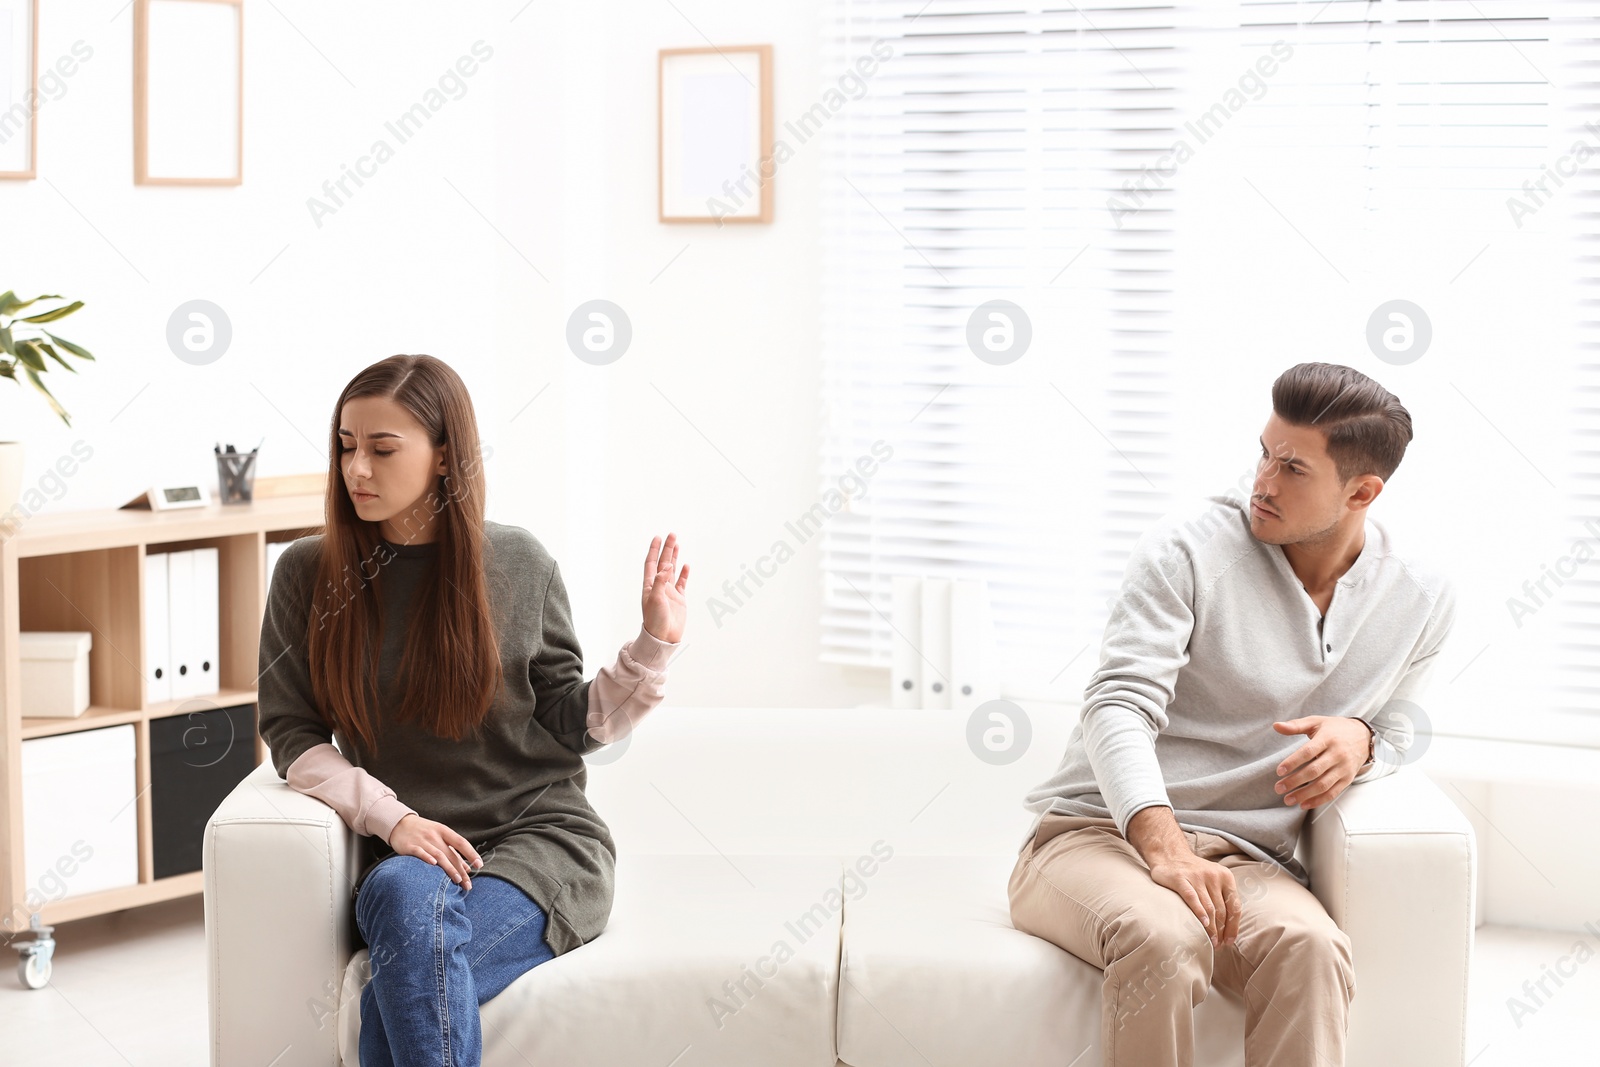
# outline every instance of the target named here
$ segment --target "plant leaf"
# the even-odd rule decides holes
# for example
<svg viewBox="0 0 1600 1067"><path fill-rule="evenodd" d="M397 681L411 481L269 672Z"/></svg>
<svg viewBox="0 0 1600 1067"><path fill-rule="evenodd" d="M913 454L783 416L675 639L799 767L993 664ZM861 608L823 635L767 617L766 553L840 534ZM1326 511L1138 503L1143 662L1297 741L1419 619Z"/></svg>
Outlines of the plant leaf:
<svg viewBox="0 0 1600 1067"><path fill-rule="evenodd" d="M77 374L76 368L67 363L59 354L52 345L46 342L36 342L39 348L41 348L58 363L70 372Z"/></svg>
<svg viewBox="0 0 1600 1067"><path fill-rule="evenodd" d="M16 343L17 354L26 367L34 371L45 371L47 366L36 342L32 340L21 340Z"/></svg>
<svg viewBox="0 0 1600 1067"><path fill-rule="evenodd" d="M15 349L10 328L6 326L0 326L0 350L2 350L7 354L14 356L16 355Z"/></svg>
<svg viewBox="0 0 1600 1067"><path fill-rule="evenodd" d="M26 317L19 321L34 323L52 322L64 317L76 311L84 305L83 301L75 301L71 304L32 316ZM44 299L43 296L35 299Z"/></svg>
<svg viewBox="0 0 1600 1067"><path fill-rule="evenodd" d="M34 386L46 397L54 411L70 427L70 418L65 410L49 391L32 367L24 367L26 374Z"/></svg>
<svg viewBox="0 0 1600 1067"><path fill-rule="evenodd" d="M48 331L42 331L55 343L74 355L87 360L94 361L95 357L87 350Z"/></svg>
<svg viewBox="0 0 1600 1067"><path fill-rule="evenodd" d="M27 301L23 301L16 297L14 291L8 291L4 294L0 294L0 314L10 314L27 307L40 300L53 299L63 299L63 297L53 294L42 295Z"/></svg>

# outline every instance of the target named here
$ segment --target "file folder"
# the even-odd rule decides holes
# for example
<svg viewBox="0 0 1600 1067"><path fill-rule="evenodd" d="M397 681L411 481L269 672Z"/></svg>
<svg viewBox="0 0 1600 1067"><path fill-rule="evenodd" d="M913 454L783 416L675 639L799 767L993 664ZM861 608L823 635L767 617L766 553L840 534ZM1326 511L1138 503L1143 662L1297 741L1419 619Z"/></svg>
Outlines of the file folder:
<svg viewBox="0 0 1600 1067"><path fill-rule="evenodd" d="M170 689L168 699L181 700L219 692L220 661L219 550L214 546L167 553L167 631L169 635Z"/></svg>
<svg viewBox="0 0 1600 1067"><path fill-rule="evenodd" d="M183 700L193 695L193 669L191 659L195 650L193 602L194 549L167 553L168 565L168 627L170 648L171 681L170 700Z"/></svg>
<svg viewBox="0 0 1600 1067"><path fill-rule="evenodd" d="M169 555L162 552L145 555L143 616L144 668L146 686L145 701L151 704L172 700L171 679L169 617Z"/></svg>
<svg viewBox="0 0 1600 1067"><path fill-rule="evenodd" d="M918 708L922 706L922 661L918 648L921 638L921 579L916 576L894 576L892 580L892 601L891 606L892 640L889 707L894 708Z"/></svg>
<svg viewBox="0 0 1600 1067"><path fill-rule="evenodd" d="M219 593L219 550L215 546L194 549L193 578L193 598L190 606L194 618L192 634L196 643L192 663L195 669L190 673L193 680L190 695L205 695L218 693L220 687L219 636L220 616Z"/></svg>
<svg viewBox="0 0 1600 1067"><path fill-rule="evenodd" d="M953 582L951 598L951 629L950 646L952 705L957 710L972 711L984 702L998 697L997 656L992 610L986 581L981 579L964 579Z"/></svg>
<svg viewBox="0 0 1600 1067"><path fill-rule="evenodd" d="M922 707L929 709L948 709L952 708L950 687L951 667L950 653L952 581L945 578L923 577L921 593L921 649L923 686L922 691Z"/></svg>

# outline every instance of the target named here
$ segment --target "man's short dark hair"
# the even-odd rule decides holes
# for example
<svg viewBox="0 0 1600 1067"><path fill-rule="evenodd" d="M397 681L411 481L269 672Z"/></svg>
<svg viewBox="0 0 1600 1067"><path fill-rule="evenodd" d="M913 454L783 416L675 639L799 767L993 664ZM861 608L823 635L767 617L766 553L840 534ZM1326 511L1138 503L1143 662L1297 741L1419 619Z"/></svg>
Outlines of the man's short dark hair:
<svg viewBox="0 0 1600 1067"><path fill-rule="evenodd" d="M1349 366L1310 362L1297 365L1280 374L1270 390L1274 411L1285 423L1322 430L1326 440L1326 451L1335 464L1340 481L1374 473L1387 482L1400 463L1413 434L1410 414L1396 397L1376 381Z"/></svg>

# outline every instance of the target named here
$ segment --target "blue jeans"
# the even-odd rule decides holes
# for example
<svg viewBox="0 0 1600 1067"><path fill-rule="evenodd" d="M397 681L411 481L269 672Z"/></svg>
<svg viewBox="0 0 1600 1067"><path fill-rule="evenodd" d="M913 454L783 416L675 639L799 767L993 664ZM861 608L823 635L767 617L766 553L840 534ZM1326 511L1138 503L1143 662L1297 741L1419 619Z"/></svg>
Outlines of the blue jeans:
<svg viewBox="0 0 1600 1067"><path fill-rule="evenodd" d="M372 971L360 997L359 1061L362 1067L480 1067L482 1046L479 1006L501 992L520 975L555 956L545 939L546 915L517 885L492 875L473 874L471 891L463 890L442 868L412 855L393 855L380 862L360 885L355 908L358 927L370 950Z"/></svg>

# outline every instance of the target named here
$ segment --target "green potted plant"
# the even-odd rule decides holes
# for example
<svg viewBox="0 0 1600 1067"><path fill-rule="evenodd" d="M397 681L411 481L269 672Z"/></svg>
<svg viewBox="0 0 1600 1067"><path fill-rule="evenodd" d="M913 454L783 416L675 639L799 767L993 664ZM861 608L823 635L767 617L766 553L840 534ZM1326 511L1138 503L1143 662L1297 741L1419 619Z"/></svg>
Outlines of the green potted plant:
<svg viewBox="0 0 1600 1067"><path fill-rule="evenodd" d="M18 314L40 301L66 299L57 295L43 295L30 300L21 300L12 290L0 295L0 375L20 384L23 376L45 397L56 414L70 427L70 416L45 385L41 375L49 371L51 359L73 373L78 371L62 355L63 351L77 358L93 361L90 351L42 328L71 314L83 306L83 301L75 301L25 316ZM0 441L0 515L10 510L20 495L23 466L23 443L15 441Z"/></svg>

